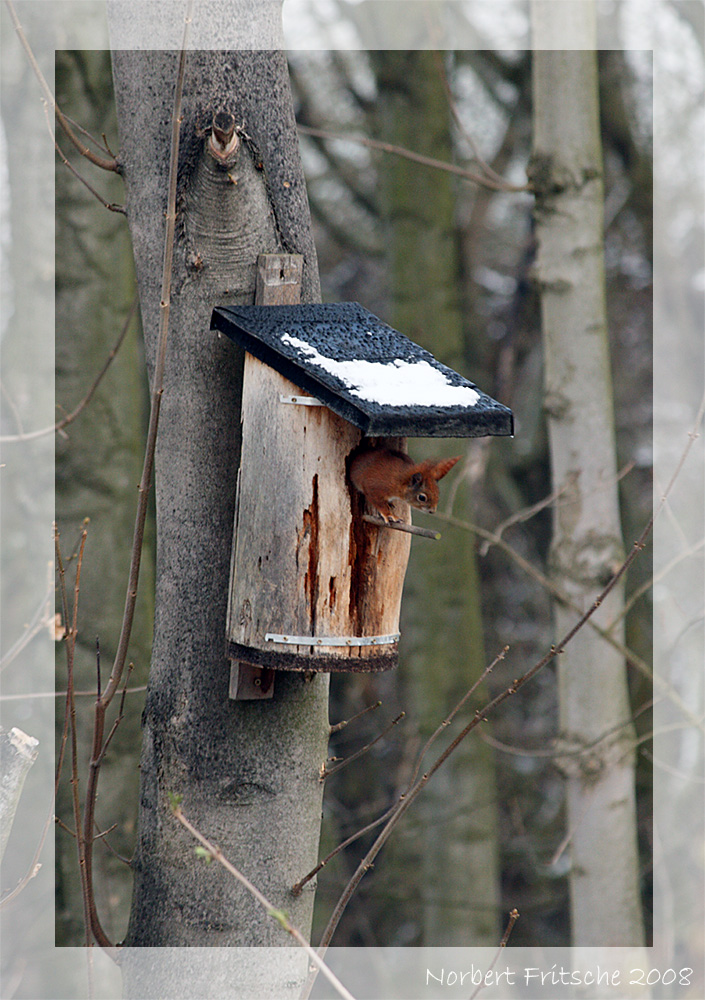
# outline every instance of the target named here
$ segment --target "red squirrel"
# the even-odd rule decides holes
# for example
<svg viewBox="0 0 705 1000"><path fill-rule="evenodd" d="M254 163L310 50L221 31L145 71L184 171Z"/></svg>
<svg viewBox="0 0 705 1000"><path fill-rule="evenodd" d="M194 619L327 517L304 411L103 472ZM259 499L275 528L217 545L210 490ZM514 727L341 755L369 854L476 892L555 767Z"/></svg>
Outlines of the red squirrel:
<svg viewBox="0 0 705 1000"><path fill-rule="evenodd" d="M433 513L437 507L439 496L437 481L447 474L461 456L438 461L429 460L416 464L407 453L385 448L365 450L356 456L350 464L349 476L354 487L363 494L368 502L381 516L385 522L401 520L393 513L393 500L401 500L416 508Z"/></svg>

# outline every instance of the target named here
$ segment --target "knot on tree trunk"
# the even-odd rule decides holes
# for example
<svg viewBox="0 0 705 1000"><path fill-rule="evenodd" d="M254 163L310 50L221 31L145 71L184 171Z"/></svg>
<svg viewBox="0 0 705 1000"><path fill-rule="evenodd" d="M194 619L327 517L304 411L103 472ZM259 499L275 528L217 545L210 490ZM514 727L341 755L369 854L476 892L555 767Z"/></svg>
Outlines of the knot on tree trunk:
<svg viewBox="0 0 705 1000"><path fill-rule="evenodd" d="M634 746L629 734L619 730L589 739L587 737L565 732L558 737L555 744L556 754L553 764L566 779L577 779L587 785L598 782L609 769L632 761L634 754Z"/></svg>
<svg viewBox="0 0 705 1000"><path fill-rule="evenodd" d="M539 152L535 152L528 162L527 174L531 187L539 202L564 194L579 192L588 184L602 177L602 173L597 166L585 165L584 161L577 156L573 162L568 157ZM542 211L541 207L537 206L535 212Z"/></svg>
<svg viewBox="0 0 705 1000"><path fill-rule="evenodd" d="M571 582L577 584L582 594L586 588L593 588L598 591L603 589L621 565L624 555L620 538L608 533L601 533L593 529L583 534L580 538L564 537L554 543L550 549L549 564L552 575L562 581L564 585Z"/></svg>

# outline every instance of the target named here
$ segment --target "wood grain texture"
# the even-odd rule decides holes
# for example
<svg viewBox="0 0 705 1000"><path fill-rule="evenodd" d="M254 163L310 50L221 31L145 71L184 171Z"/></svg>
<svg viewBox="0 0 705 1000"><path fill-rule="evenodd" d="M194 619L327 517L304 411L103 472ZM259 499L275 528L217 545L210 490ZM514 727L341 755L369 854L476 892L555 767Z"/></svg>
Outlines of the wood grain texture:
<svg viewBox="0 0 705 1000"><path fill-rule="evenodd" d="M291 670L291 653L307 658L297 669L345 669L346 659L369 660L369 670L394 665L390 647L295 646L265 642L266 633L342 637L387 634L397 632L402 588L411 540L405 534L381 530L362 521L364 502L347 483L348 456L360 445L360 431L325 407L308 407L282 403L279 396L301 394L293 384L267 366L246 355L242 404L243 446L238 488L227 636L232 643L254 649L253 662Z"/></svg>

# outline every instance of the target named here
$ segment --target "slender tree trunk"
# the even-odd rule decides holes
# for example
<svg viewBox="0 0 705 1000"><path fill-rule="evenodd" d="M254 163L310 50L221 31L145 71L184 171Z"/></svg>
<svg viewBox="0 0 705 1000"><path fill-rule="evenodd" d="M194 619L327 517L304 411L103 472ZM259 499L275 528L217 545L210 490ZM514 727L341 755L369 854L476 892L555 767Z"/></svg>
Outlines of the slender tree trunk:
<svg viewBox="0 0 705 1000"><path fill-rule="evenodd" d="M593 3L553 4L539 1L534 4L534 145L532 175L537 195L538 281L541 289L545 366L545 407L548 419L553 487L564 491L555 509L551 562L554 582L576 603L587 610L623 559L617 487L612 394L606 323L603 251L603 186L598 114ZM571 912L573 945L640 945L643 940L636 833L633 736L624 659L590 629L580 631L559 660L560 744L566 781L571 860ZM598 624L606 627L623 609L622 586L615 588L594 617ZM580 45L572 51L558 50L555 31L570 22ZM557 636L564 635L576 616L556 602L554 610ZM621 627L611 633L622 640Z"/></svg>
<svg viewBox="0 0 705 1000"><path fill-rule="evenodd" d="M421 855L423 945L478 946L496 943L498 933L498 859L495 778L492 750L472 737L459 748L419 801L418 821L411 817ZM392 323L447 364L464 370L459 244L454 222L455 202L454 182L444 173L422 168L402 158L386 158L380 163L383 224L388 228L393 305ZM472 535L446 527L440 542L415 540L406 579L403 612L402 668L413 673L419 726L425 740L485 667L478 566ZM376 52L372 55L380 91L377 128L382 139L442 159L452 159L447 98L433 52ZM412 451L421 458L463 453L465 443L434 440L412 442ZM454 511L460 516L469 516L470 499L464 483L456 494Z"/></svg>
<svg viewBox="0 0 705 1000"><path fill-rule="evenodd" d="M306 934L310 926L314 889L294 900L288 888L317 861L322 789L317 775L327 744L327 677L280 673L272 701L233 701L228 698L229 664L225 655L225 623L237 469L239 464L242 357L230 342L208 330L214 304L253 302L257 254L278 249L305 255L302 301L318 300L319 286L285 63L273 37L267 52L189 52L186 75L171 319L156 464L157 574L154 645L144 722L138 847L135 860L135 887L127 944L134 946L278 946L292 942L283 930L218 864L205 865L194 853L194 842L171 816L169 794L182 794L184 814L278 907ZM128 214L135 255L150 373L153 369L159 308L170 125L178 53L115 51L113 62ZM186 972L192 996L201 988L210 995L245 996L252 987L235 952L207 964L171 954L141 962L134 947L123 961L130 994L182 996ZM203 131L217 112L229 113L246 128L235 164L227 171L216 169L206 150ZM293 976L284 962L274 969L259 959L263 980L270 976L272 996L288 996ZM119 31L141 4L116 4L112 29ZM244 17L251 5L235 6L231 16Z"/></svg>

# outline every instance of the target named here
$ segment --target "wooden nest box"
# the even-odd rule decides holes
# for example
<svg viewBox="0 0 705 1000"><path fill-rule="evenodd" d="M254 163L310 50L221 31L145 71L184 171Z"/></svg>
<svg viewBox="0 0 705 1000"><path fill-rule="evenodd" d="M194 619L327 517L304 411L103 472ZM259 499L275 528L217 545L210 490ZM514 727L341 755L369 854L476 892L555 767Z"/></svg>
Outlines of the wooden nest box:
<svg viewBox="0 0 705 1000"><path fill-rule="evenodd" d="M322 304L268 304L298 300L302 259L289 255L265 255L258 260L258 305L217 307L210 324L245 349L242 407L242 452L238 476L227 627L227 650L232 663L230 694L231 698L271 698L274 670L319 671L380 671L396 666L401 593L409 554L410 535L364 522L365 500L349 483L347 468L363 437L385 438L384 445L402 449L404 436L461 437L513 434L512 412L356 303Z"/></svg>

